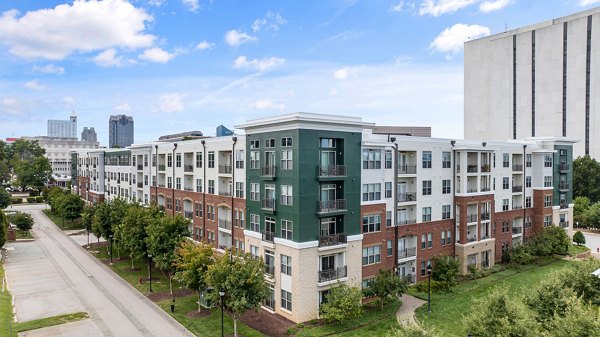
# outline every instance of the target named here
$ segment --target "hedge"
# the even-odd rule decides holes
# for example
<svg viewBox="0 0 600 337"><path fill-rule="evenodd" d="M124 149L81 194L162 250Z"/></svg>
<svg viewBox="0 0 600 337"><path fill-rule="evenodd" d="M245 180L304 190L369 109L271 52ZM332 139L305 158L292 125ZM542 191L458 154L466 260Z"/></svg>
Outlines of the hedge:
<svg viewBox="0 0 600 337"><path fill-rule="evenodd" d="M21 198L11 198L11 203L14 204L21 204L23 202Z"/></svg>
<svg viewBox="0 0 600 337"><path fill-rule="evenodd" d="M26 199L28 203L35 203L36 201L36 197L27 197Z"/></svg>

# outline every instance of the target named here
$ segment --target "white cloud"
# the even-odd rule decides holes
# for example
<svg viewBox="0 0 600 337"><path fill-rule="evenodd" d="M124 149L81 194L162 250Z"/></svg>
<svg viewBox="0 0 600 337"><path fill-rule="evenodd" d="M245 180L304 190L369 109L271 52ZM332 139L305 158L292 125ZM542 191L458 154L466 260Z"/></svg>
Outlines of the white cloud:
<svg viewBox="0 0 600 337"><path fill-rule="evenodd" d="M37 79L35 79L25 83L24 87L28 89L36 90L40 90L45 89L45 85L39 83Z"/></svg>
<svg viewBox="0 0 600 337"><path fill-rule="evenodd" d="M132 62L132 60L129 60L123 56L117 56L117 51L113 48L104 51L99 54L92 59L95 64L101 67L121 67L127 64Z"/></svg>
<svg viewBox="0 0 600 337"><path fill-rule="evenodd" d="M40 58L54 60L62 60L74 51L87 52L117 47L133 49L148 47L154 43L155 36L145 33L146 23L154 19L142 9L138 9L128 2L123 0L91 1L75 0L72 5L66 4L59 5L51 9L43 9L28 12L21 16L17 10L6 11L0 17L0 43L8 45L11 53L20 57L29 58Z"/></svg>
<svg viewBox="0 0 600 337"><path fill-rule="evenodd" d="M164 94L159 96L159 110L162 112L180 112L184 110L184 105L182 101L183 96L179 93L171 93L169 94Z"/></svg>
<svg viewBox="0 0 600 337"><path fill-rule="evenodd" d="M192 12L197 12L200 7L199 4L199 0L182 0L182 2L184 6L188 10Z"/></svg>
<svg viewBox="0 0 600 337"><path fill-rule="evenodd" d="M285 59L276 57L249 60L246 56L240 56L234 61L233 68L237 69L246 68L254 68L260 71L265 71L271 68L281 65L285 62Z"/></svg>
<svg viewBox="0 0 600 337"><path fill-rule="evenodd" d="M17 99L13 97L0 97L0 115L4 114L17 116L22 114L23 110L21 105Z"/></svg>
<svg viewBox="0 0 600 337"><path fill-rule="evenodd" d="M201 42L196 46L197 51L198 50L207 50L212 49L215 45L215 44L205 40Z"/></svg>
<svg viewBox="0 0 600 337"><path fill-rule="evenodd" d="M443 53L447 53L447 58L452 58L452 56L461 51L464 47L464 42L468 40L490 35L490 30L488 27L477 25L456 24L451 27L447 28L436 37L430 45L430 48L437 52Z"/></svg>
<svg viewBox="0 0 600 337"><path fill-rule="evenodd" d="M65 73L65 69L63 67L57 66L53 64L48 64L44 66L33 66L31 71L35 72L47 74L54 74L61 75Z"/></svg>
<svg viewBox="0 0 600 337"><path fill-rule="evenodd" d="M129 103L125 102L127 103L120 104L114 107L113 106L113 110L119 111L123 111L127 112L131 111L131 109Z"/></svg>
<svg viewBox="0 0 600 337"><path fill-rule="evenodd" d="M479 8L481 12L486 13L494 11L499 10L511 4L513 0L487 0L489 1L485 1L480 4Z"/></svg>
<svg viewBox="0 0 600 337"><path fill-rule="evenodd" d="M225 38L225 42L229 45L235 47L239 46L244 43L248 42L252 42L257 40L257 38L248 34L244 32L241 32L237 30L231 30L226 33Z"/></svg>
<svg viewBox="0 0 600 337"><path fill-rule="evenodd" d="M581 5L579 6L586 6L596 4L600 4L600 0L581 0L579 4Z"/></svg>
<svg viewBox="0 0 600 337"><path fill-rule="evenodd" d="M394 3L391 4L390 9L391 12L400 12L403 10L404 6L404 2L405 1L401 0L399 2L394 4Z"/></svg>
<svg viewBox="0 0 600 337"><path fill-rule="evenodd" d="M166 3L166 0L149 0L147 1L150 6L160 7Z"/></svg>
<svg viewBox="0 0 600 337"><path fill-rule="evenodd" d="M406 65L410 63L413 59L412 57L405 55L399 55L394 57L395 64L399 66L402 65Z"/></svg>
<svg viewBox="0 0 600 337"><path fill-rule="evenodd" d="M479 0L424 0L421 4L419 11L419 15L429 15L437 17L443 14L455 12L460 9L476 3Z"/></svg>
<svg viewBox="0 0 600 337"><path fill-rule="evenodd" d="M147 49L141 54L139 56L140 59L152 62L161 63L166 63L170 61L170 60L178 55L178 53L170 53L158 47Z"/></svg>
<svg viewBox="0 0 600 337"><path fill-rule="evenodd" d="M266 13L265 17L257 19L253 22L252 27L253 32L257 32L265 26L268 31L269 29L278 30L279 27L288 22L278 13L274 13L270 11Z"/></svg>
<svg viewBox="0 0 600 337"><path fill-rule="evenodd" d="M285 109L285 105L283 103L279 104L276 103L271 100L267 99L263 99L261 100L257 100L250 105L254 108L261 110L283 110Z"/></svg>
<svg viewBox="0 0 600 337"><path fill-rule="evenodd" d="M357 75L359 68L355 67L346 67L339 69L335 70L332 77L338 80L345 80L351 77L355 77Z"/></svg>
<svg viewBox="0 0 600 337"><path fill-rule="evenodd" d="M75 108L73 107L77 104L76 103L75 99L69 96L67 96L61 99L61 103L64 107L71 108Z"/></svg>

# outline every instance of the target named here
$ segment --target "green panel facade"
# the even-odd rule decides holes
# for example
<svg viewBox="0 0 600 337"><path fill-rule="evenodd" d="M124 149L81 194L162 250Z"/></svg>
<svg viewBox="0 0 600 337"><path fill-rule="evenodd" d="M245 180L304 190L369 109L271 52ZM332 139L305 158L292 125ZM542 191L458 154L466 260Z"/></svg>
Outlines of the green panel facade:
<svg viewBox="0 0 600 337"><path fill-rule="evenodd" d="M77 153L71 153L71 182L72 186L76 186L77 184L77 168L78 164L77 159L78 161L78 157Z"/></svg>
<svg viewBox="0 0 600 337"><path fill-rule="evenodd" d="M553 166L553 187L554 185L553 202L554 205L561 205L561 200L569 204L573 202L573 147L568 145L555 145L555 151L553 158L554 165Z"/></svg>
<svg viewBox="0 0 600 337"><path fill-rule="evenodd" d="M360 234L360 201L361 185L360 176L361 142L362 136L360 132L346 132L303 129L289 129L291 130L246 135L246 168L247 184L246 193L247 215L247 228L251 230L251 214L260 215L260 231L265 232L265 217L274 217L276 222L275 237L281 237L281 220L293 221L293 242L303 242L319 240L321 218L336 218L337 232L352 235ZM319 176L319 168L321 160L321 139L335 139L335 149L327 149L331 152L335 151L335 161L337 165L345 165L345 175L325 178ZM318 213L321 196L321 184L335 185L336 199L345 199L344 209L338 212L331 212L326 215ZM265 188L267 184L275 185L275 211L264 210L260 200L265 197ZM263 176L262 168L265 164L265 152L275 152L275 178ZM293 186L293 202L291 206L281 204L281 185ZM293 154L292 170L282 170L282 151L292 148ZM252 183L260 183L260 196L259 201L253 201L250 196ZM260 153L260 168L251 168L251 154L254 150ZM281 146L283 137L292 137L292 147ZM269 139L274 139L274 148L264 148ZM259 149L252 149L253 141L259 141Z"/></svg>

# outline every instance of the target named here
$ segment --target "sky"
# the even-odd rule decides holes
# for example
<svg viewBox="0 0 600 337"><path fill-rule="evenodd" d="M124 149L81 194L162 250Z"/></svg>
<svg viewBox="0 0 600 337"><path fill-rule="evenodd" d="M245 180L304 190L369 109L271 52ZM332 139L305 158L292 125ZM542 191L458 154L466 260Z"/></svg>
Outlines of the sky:
<svg viewBox="0 0 600 337"><path fill-rule="evenodd" d="M600 5L600 0L214 0L82 0L78 1L0 0L0 138L46 135L47 119L67 119L73 110L78 116L78 133L86 126L95 126L101 146L108 144L108 119L111 114L131 114L135 122L135 143L156 140L160 135L200 129L206 135L214 135L216 127L221 124L231 129L247 120L298 111L362 117L364 121L385 125L431 126L434 137L463 138L463 42L472 39L567 15Z"/></svg>

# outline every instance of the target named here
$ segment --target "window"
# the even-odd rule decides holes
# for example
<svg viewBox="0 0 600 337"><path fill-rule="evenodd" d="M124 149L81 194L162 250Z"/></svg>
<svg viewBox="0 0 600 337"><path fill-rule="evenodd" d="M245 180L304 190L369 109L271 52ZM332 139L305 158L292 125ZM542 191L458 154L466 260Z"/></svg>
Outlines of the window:
<svg viewBox="0 0 600 337"><path fill-rule="evenodd" d="M367 279L363 279L361 285L363 289L365 289L371 287L374 283L375 279L373 278L369 278Z"/></svg>
<svg viewBox="0 0 600 337"><path fill-rule="evenodd" d="M509 199L503 199L502 209L503 211L507 211L509 208Z"/></svg>
<svg viewBox="0 0 600 337"><path fill-rule="evenodd" d="M451 168L451 152L442 152L442 168Z"/></svg>
<svg viewBox="0 0 600 337"><path fill-rule="evenodd" d="M507 177L503 177L503 189L509 189L509 178Z"/></svg>
<svg viewBox="0 0 600 337"><path fill-rule="evenodd" d="M172 154L169 153L167 156L167 167L172 167L172 163L173 157L172 159Z"/></svg>
<svg viewBox="0 0 600 337"><path fill-rule="evenodd" d="M196 168L202 168L202 161L203 153L201 152L196 152Z"/></svg>
<svg viewBox="0 0 600 337"><path fill-rule="evenodd" d="M391 198L392 196L392 182L385 182L385 198Z"/></svg>
<svg viewBox="0 0 600 337"><path fill-rule="evenodd" d="M531 228L532 226L531 218L532 217L528 216L526 218L525 216L524 223L524 227L527 228Z"/></svg>
<svg viewBox="0 0 600 337"><path fill-rule="evenodd" d="M249 229L256 232L260 232L260 216L256 214L250 214L250 227Z"/></svg>
<svg viewBox="0 0 600 337"><path fill-rule="evenodd" d="M446 233L447 232L443 231L441 233L441 245L445 245L446 243Z"/></svg>
<svg viewBox="0 0 600 337"><path fill-rule="evenodd" d="M292 274L292 258L289 256L281 254L281 273L291 276Z"/></svg>
<svg viewBox="0 0 600 337"><path fill-rule="evenodd" d="M544 176L544 187L552 187L552 176Z"/></svg>
<svg viewBox="0 0 600 337"><path fill-rule="evenodd" d="M385 153L385 169L391 169L392 167L392 151L390 150L386 150Z"/></svg>
<svg viewBox="0 0 600 337"><path fill-rule="evenodd" d="M432 152L430 151L423 151L422 156L422 167L425 168L431 168L432 166Z"/></svg>
<svg viewBox="0 0 600 337"><path fill-rule="evenodd" d="M288 292L284 290L281 290L281 308L290 311L292 311L292 293Z"/></svg>
<svg viewBox="0 0 600 337"><path fill-rule="evenodd" d="M245 159L244 154L244 150L238 150L237 152L236 150L235 161L236 169L244 169L244 163Z"/></svg>
<svg viewBox="0 0 600 337"><path fill-rule="evenodd" d="M265 148L274 148L275 146L275 139L273 138L271 139L266 139L265 142Z"/></svg>
<svg viewBox="0 0 600 337"><path fill-rule="evenodd" d="M422 183L422 194L425 195L431 195L432 191L432 181L430 180L424 180Z"/></svg>
<svg viewBox="0 0 600 337"><path fill-rule="evenodd" d="M451 214L451 205L442 205L442 219L450 219Z"/></svg>
<svg viewBox="0 0 600 337"><path fill-rule="evenodd" d="M214 180L208 180L208 193L211 194L215 194L215 185Z"/></svg>
<svg viewBox="0 0 600 337"><path fill-rule="evenodd" d="M253 258L256 259L260 258L259 248L257 246L251 245L250 246L250 252Z"/></svg>
<svg viewBox="0 0 600 337"><path fill-rule="evenodd" d="M525 187L527 188L532 186L532 177L530 176L526 176L525 181Z"/></svg>
<svg viewBox="0 0 600 337"><path fill-rule="evenodd" d="M525 200L525 207L527 208L531 208L532 206L532 200L531 196L527 196Z"/></svg>
<svg viewBox="0 0 600 337"><path fill-rule="evenodd" d="M176 179L176 189L181 190L181 179L182 178L178 177Z"/></svg>
<svg viewBox="0 0 600 337"><path fill-rule="evenodd" d="M510 226L508 221L502 221L502 229L501 229L503 233L508 233L510 229Z"/></svg>
<svg viewBox="0 0 600 337"><path fill-rule="evenodd" d="M281 223L281 238L289 240L293 240L293 222L288 220L283 220L282 218Z"/></svg>
<svg viewBox="0 0 600 337"><path fill-rule="evenodd" d="M333 139L324 138L320 139L320 147L323 148L335 148L337 144L336 139Z"/></svg>
<svg viewBox="0 0 600 337"><path fill-rule="evenodd" d="M431 264L430 260L426 261L421 261L421 265L420 263L421 269L421 276L425 276L426 274L426 268Z"/></svg>
<svg viewBox="0 0 600 337"><path fill-rule="evenodd" d="M427 236L427 238L428 248L432 248L433 241L432 238L432 233L428 233Z"/></svg>
<svg viewBox="0 0 600 337"><path fill-rule="evenodd" d="M282 150L281 153L281 168L284 170L292 170L293 166L293 162L292 159L293 155L293 151L291 150Z"/></svg>
<svg viewBox="0 0 600 337"><path fill-rule="evenodd" d="M422 222L427 222L431 221L431 207L423 207L422 210Z"/></svg>
<svg viewBox="0 0 600 337"><path fill-rule="evenodd" d="M381 215L369 215L367 216L363 216L363 233L376 232L380 231L381 227Z"/></svg>
<svg viewBox="0 0 600 337"><path fill-rule="evenodd" d="M392 211L386 211L386 226L389 227L392 225Z"/></svg>
<svg viewBox="0 0 600 337"><path fill-rule="evenodd" d="M547 227L551 225L552 220L552 216L544 216L544 227Z"/></svg>
<svg viewBox="0 0 600 337"><path fill-rule="evenodd" d="M362 255L362 264L364 265L368 265L372 264L379 263L381 259L381 246L370 246L372 247L367 247L363 248Z"/></svg>
<svg viewBox="0 0 600 337"><path fill-rule="evenodd" d="M281 139L281 146L284 147L291 147L293 145L291 137L284 137L282 138Z"/></svg>
<svg viewBox="0 0 600 337"><path fill-rule="evenodd" d="M508 153L503 153L503 167L508 168L510 164L510 157Z"/></svg>
<svg viewBox="0 0 600 337"><path fill-rule="evenodd" d="M215 155L214 151L209 151L208 154L208 168L214 168L215 162Z"/></svg>
<svg viewBox="0 0 600 337"><path fill-rule="evenodd" d="M393 254L393 241L391 240L387 240L387 256L392 256Z"/></svg>
<svg viewBox="0 0 600 337"><path fill-rule="evenodd" d="M176 155L176 167L180 168L181 166L181 155L182 154L178 153Z"/></svg>
<svg viewBox="0 0 600 337"><path fill-rule="evenodd" d="M152 157L152 167L156 167L156 154L153 154Z"/></svg>
<svg viewBox="0 0 600 337"><path fill-rule="evenodd" d="M425 249L426 247L426 234L422 234L421 237L421 249Z"/></svg>
<svg viewBox="0 0 600 337"><path fill-rule="evenodd" d="M552 196L550 195L545 195L544 198L544 207L551 207L552 205Z"/></svg>
<svg viewBox="0 0 600 337"><path fill-rule="evenodd" d="M544 154L544 167L552 167L553 160L552 155L553 154Z"/></svg>
<svg viewBox="0 0 600 337"><path fill-rule="evenodd" d="M198 217L202 217L203 215L203 204L201 203L195 203L195 215Z"/></svg>
<svg viewBox="0 0 600 337"><path fill-rule="evenodd" d="M167 177L167 188L170 188L168 189L172 188L172 177Z"/></svg>
<svg viewBox="0 0 600 337"><path fill-rule="evenodd" d="M380 169L381 167L381 150L377 149L363 149L363 169Z"/></svg>
<svg viewBox="0 0 600 337"><path fill-rule="evenodd" d="M259 147L259 140L251 140L250 143L250 149L259 149L260 145Z"/></svg>
<svg viewBox="0 0 600 337"><path fill-rule="evenodd" d="M240 214L239 221L239 227L245 228L245 212L246 211L242 210L238 213ZM242 240L242 244L243 246L243 242Z"/></svg>
<svg viewBox="0 0 600 337"><path fill-rule="evenodd" d="M242 182L236 182L235 185L235 197L238 198L244 198L244 183Z"/></svg>
<svg viewBox="0 0 600 337"><path fill-rule="evenodd" d="M250 154L250 169L259 169L260 167L260 156L258 151L251 151Z"/></svg>
<svg viewBox="0 0 600 337"><path fill-rule="evenodd" d="M526 167L531 167L532 165L532 155L530 154L526 154Z"/></svg>
<svg viewBox="0 0 600 337"><path fill-rule="evenodd" d="M446 244L450 244L451 242L452 235L452 231L451 230L447 230L446 233Z"/></svg>
<svg viewBox="0 0 600 337"><path fill-rule="evenodd" d="M148 155L144 155L144 167L147 167L148 165Z"/></svg>
<svg viewBox="0 0 600 337"><path fill-rule="evenodd" d="M442 192L443 194L447 194L451 193L451 180L449 179L445 179L447 180L442 180Z"/></svg>
<svg viewBox="0 0 600 337"><path fill-rule="evenodd" d="M293 205L293 193L292 186L290 185L281 185L281 201L280 201L282 205Z"/></svg>
<svg viewBox="0 0 600 337"><path fill-rule="evenodd" d="M250 200L255 201L259 201L260 195L260 185L257 183L250 183Z"/></svg>
<svg viewBox="0 0 600 337"><path fill-rule="evenodd" d="M363 184L363 196L362 200L365 201L369 201L380 200L381 198L381 184L376 183L374 184Z"/></svg>
<svg viewBox="0 0 600 337"><path fill-rule="evenodd" d="M179 199L175 199L175 211L177 212L181 211L181 200Z"/></svg>

